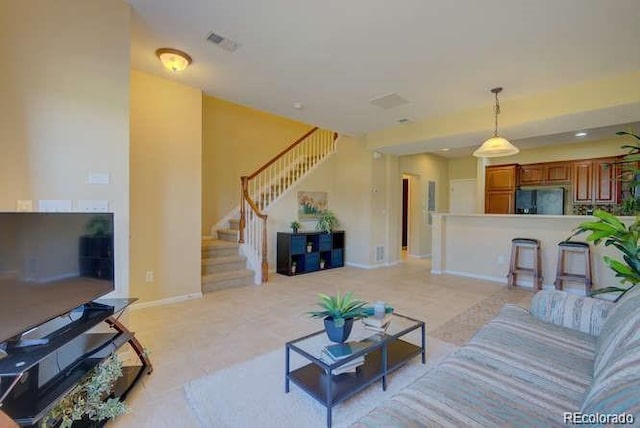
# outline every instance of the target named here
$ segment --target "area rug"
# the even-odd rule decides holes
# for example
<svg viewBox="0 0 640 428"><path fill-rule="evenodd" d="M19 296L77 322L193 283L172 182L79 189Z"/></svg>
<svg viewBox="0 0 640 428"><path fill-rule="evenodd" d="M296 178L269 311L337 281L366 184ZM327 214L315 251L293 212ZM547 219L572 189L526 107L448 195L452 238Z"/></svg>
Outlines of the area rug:
<svg viewBox="0 0 640 428"><path fill-rule="evenodd" d="M531 289L513 288L507 288L505 287L466 310L437 328L429 331L429 335L440 340L460 346L467 342L476 332L479 328L495 317L499 312L503 305L508 303L520 305L524 307L528 307L533 293Z"/></svg>
<svg viewBox="0 0 640 428"><path fill-rule="evenodd" d="M202 427L229 428L260 427L269 428L296 427L315 428L326 427L326 408L317 402L310 396L292 383L288 395L284 391L285 352L283 348L260 356L246 362L228 368L190 382L184 386L186 399ZM382 391L381 382L377 382L349 399L335 406L333 410L333 426L339 428L348 426L369 412L377 405L402 389L433 368L447 355L457 349L456 346L428 337L427 342L427 365L422 365L418 356L388 377L387 392ZM291 353L292 369L305 364L305 360Z"/></svg>

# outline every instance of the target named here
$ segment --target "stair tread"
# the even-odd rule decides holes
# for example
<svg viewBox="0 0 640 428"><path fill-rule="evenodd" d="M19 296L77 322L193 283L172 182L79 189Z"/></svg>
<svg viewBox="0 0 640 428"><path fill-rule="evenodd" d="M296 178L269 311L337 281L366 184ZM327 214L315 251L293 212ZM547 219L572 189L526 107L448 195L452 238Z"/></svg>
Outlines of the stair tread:
<svg viewBox="0 0 640 428"><path fill-rule="evenodd" d="M238 248L240 245L236 242L227 241L218 239L212 239L210 240L203 240L202 243L202 247L203 249L208 248Z"/></svg>
<svg viewBox="0 0 640 428"><path fill-rule="evenodd" d="M230 280L244 278L252 278L254 274L251 271L244 269L240 270L236 270L224 272L210 274L202 276L202 282L207 282L205 283Z"/></svg>
<svg viewBox="0 0 640 428"><path fill-rule="evenodd" d="M239 255L232 255L234 256L213 257L203 258L201 265L215 265L231 263L237 263L246 261L246 257Z"/></svg>
<svg viewBox="0 0 640 428"><path fill-rule="evenodd" d="M234 234L234 233L237 234L238 232L238 230L236 229L230 229L220 228L222 229L217 229L218 234L219 233Z"/></svg>

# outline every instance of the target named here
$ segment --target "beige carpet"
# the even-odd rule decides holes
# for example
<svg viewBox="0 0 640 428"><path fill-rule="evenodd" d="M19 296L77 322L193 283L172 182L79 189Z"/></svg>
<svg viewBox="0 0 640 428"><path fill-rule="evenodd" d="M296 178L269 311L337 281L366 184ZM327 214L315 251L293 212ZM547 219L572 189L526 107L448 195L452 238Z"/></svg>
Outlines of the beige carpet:
<svg viewBox="0 0 640 428"><path fill-rule="evenodd" d="M201 427L214 428L275 428L290 427L321 428L326 427L326 408L302 390L292 383L289 394L284 394L284 350L280 349L187 383L184 387L186 399ZM436 366L444 357L457 349L457 347L430 337L427 340L427 364L421 364L418 356L389 376L387 391L382 391L380 382L375 383L346 401L335 406L333 412L333 426L337 428L347 427L372 410L375 406L404 388ZM292 352L292 367L308 363Z"/></svg>
<svg viewBox="0 0 640 428"><path fill-rule="evenodd" d="M472 306L468 309L439 327L429 331L429 336L460 346L469 340L481 326L485 324L497 315L503 305L508 303L515 304L528 308L531 299L533 295L533 291L529 289L515 288L507 288L505 287L482 301Z"/></svg>

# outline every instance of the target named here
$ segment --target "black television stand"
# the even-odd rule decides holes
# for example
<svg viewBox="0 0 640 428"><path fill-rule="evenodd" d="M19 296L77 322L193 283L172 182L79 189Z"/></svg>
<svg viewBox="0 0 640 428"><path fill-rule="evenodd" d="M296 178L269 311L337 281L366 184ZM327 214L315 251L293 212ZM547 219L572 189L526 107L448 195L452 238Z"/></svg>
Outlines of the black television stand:
<svg viewBox="0 0 640 428"><path fill-rule="evenodd" d="M33 339L25 339L19 338L17 339L8 341L7 345L7 349L10 350L27 348L36 346L40 346L49 344L49 338Z"/></svg>
<svg viewBox="0 0 640 428"><path fill-rule="evenodd" d="M123 346L129 345L139 360L133 365L123 367L121 377L116 381L111 396L124 400L132 388L144 375L152 373L152 365L143 347L132 332L127 329L117 318L120 313L137 299L103 299L96 305L91 305L90 310L84 310L80 318L74 320L43 338L48 341L37 346L23 347L7 346L4 359L0 357L0 403L2 410L18 424L29 427L38 425L41 419L90 372L95 367ZM106 325L102 328L95 329L98 325Z"/></svg>

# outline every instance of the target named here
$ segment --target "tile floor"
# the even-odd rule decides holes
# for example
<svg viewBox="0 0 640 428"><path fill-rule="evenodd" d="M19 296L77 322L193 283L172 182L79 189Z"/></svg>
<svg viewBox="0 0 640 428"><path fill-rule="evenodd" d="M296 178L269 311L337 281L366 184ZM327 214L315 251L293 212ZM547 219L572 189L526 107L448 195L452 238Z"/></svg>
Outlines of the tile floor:
<svg viewBox="0 0 640 428"><path fill-rule="evenodd" d="M284 346L286 341L322 328L320 320L307 318L305 311L313 310L317 292L353 291L356 297L369 301L382 300L391 304L399 312L425 321L428 329L439 326L500 289L501 284L448 275L430 275L430 261L406 258L404 262L392 267L369 270L348 267L292 277L273 274L267 286L250 286L224 290L209 294L200 299L174 304L130 311L125 322L150 352L155 371L135 388L127 400L132 412L110 423L110 427L198 427L197 423L187 406L182 387L186 382Z"/></svg>

